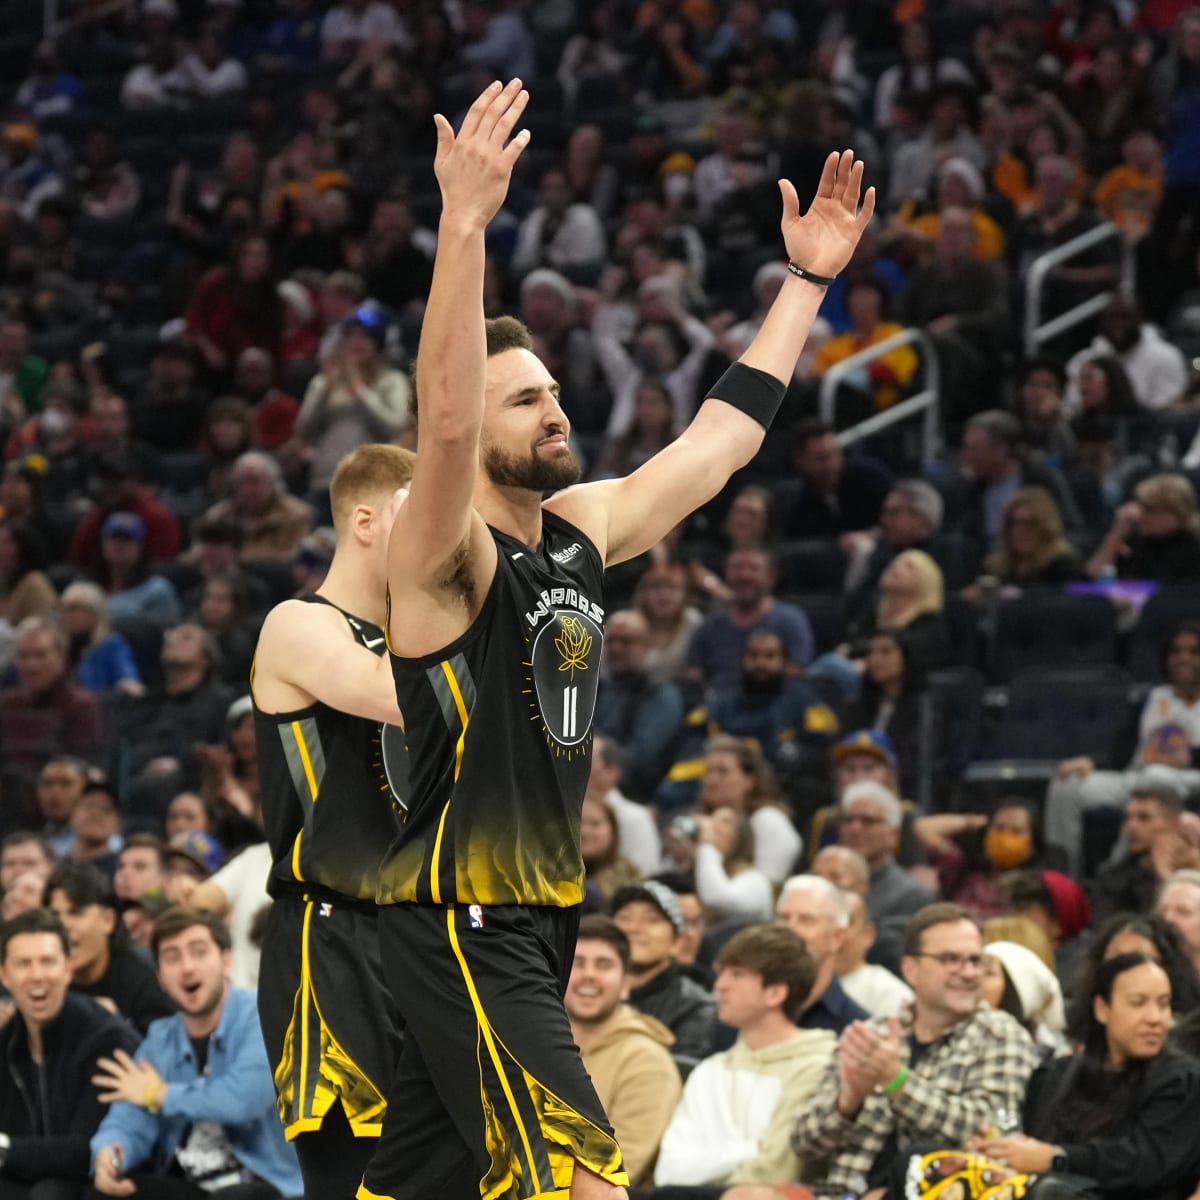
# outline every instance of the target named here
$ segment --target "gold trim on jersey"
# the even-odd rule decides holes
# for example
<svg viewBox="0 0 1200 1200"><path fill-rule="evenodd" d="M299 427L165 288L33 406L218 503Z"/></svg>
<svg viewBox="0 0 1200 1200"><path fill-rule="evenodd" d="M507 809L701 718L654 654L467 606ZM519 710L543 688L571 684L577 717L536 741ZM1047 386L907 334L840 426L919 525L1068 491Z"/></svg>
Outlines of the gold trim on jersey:
<svg viewBox="0 0 1200 1200"><path fill-rule="evenodd" d="M461 771L470 716L477 695L468 664L461 653L427 670L426 674L451 734L457 729L453 782L457 784ZM430 872L431 895L435 904L442 904L440 874L441 852L447 819L454 794L451 790L440 816L432 853Z"/></svg>
<svg viewBox="0 0 1200 1200"><path fill-rule="evenodd" d="M304 814L304 822L294 841L291 856L293 874L296 880L303 882L302 861L302 842L305 831L311 828L313 806L317 802L326 771L325 755L316 718L310 716L277 725L281 745L295 793L299 800Z"/></svg>

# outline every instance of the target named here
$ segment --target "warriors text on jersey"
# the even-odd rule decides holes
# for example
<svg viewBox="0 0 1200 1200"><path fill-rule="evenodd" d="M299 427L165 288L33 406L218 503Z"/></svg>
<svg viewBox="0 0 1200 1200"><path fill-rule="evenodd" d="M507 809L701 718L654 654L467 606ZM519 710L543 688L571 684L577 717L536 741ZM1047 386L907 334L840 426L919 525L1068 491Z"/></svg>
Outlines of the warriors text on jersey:
<svg viewBox="0 0 1200 1200"><path fill-rule="evenodd" d="M442 651L419 659L391 658L400 709L405 715L410 761L410 802L402 828L380 872L379 903L574 905L582 900L583 867L579 849L580 810L589 772L592 727L603 639L602 564L598 551L583 533L554 513L543 510L543 540L536 550L492 528L499 555L495 577L477 619L466 633Z"/></svg>
<svg viewBox="0 0 1200 1200"><path fill-rule="evenodd" d="M316 885L362 901L375 901L378 869L385 850L397 834L405 791L406 757L403 732L397 727L348 715L318 702L294 712L273 714L254 708L263 815L273 860L270 886L273 894L280 885ZM344 613L357 642L378 654L387 652L381 628ZM329 603L316 595L309 602Z"/></svg>

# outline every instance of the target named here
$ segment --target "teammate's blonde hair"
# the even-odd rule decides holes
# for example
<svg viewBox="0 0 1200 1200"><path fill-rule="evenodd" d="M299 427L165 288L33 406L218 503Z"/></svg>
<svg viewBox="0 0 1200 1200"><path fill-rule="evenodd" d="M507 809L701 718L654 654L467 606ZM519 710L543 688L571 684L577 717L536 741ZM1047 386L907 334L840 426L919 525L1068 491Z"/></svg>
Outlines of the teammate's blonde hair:
<svg viewBox="0 0 1200 1200"><path fill-rule="evenodd" d="M387 444L371 443L360 446L342 458L335 470L330 483L330 500L335 530L341 533L354 508L360 505L375 507L382 504L399 488L408 486L412 478L416 455L407 449Z"/></svg>

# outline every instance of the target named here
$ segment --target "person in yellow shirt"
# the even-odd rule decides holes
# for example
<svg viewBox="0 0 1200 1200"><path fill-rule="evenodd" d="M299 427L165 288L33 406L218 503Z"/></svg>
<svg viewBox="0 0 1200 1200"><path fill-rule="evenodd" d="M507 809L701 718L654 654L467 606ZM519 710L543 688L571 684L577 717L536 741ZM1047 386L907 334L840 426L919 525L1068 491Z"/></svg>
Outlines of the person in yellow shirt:
<svg viewBox="0 0 1200 1200"><path fill-rule="evenodd" d="M1127 133L1122 145L1123 162L1108 171L1099 181L1093 193L1094 201L1107 219L1118 225L1129 241L1138 241L1150 231L1163 190L1164 175L1160 143L1152 131L1141 129Z"/></svg>
<svg viewBox="0 0 1200 1200"><path fill-rule="evenodd" d="M915 235L929 248L936 242L941 231L942 213L951 208L962 208L970 212L974 233L972 256L976 261L994 261L1002 257L1004 250L1004 235L998 223L980 207L986 188L983 173L965 157L957 156L947 159L938 170L936 186L937 210L922 213L917 203L909 198L896 213L891 234Z"/></svg>
<svg viewBox="0 0 1200 1200"><path fill-rule="evenodd" d="M902 325L882 320L888 295L886 285L877 276L865 275L848 282L845 304L853 326L848 332L833 337L820 349L815 364L815 375L822 376L837 363L868 347L875 345L902 331ZM905 345L889 352L847 377L847 384L873 396L876 408L883 410L897 402L903 388L914 378L918 365L918 356L911 346Z"/></svg>

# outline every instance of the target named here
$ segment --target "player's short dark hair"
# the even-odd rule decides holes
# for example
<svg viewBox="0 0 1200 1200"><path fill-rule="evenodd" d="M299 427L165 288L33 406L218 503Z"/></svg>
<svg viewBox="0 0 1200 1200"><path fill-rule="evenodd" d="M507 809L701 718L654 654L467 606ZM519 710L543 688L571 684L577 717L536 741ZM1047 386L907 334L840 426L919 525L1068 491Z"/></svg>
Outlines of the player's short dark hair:
<svg viewBox="0 0 1200 1200"><path fill-rule="evenodd" d="M532 351L534 347L533 337L527 326L517 318L508 315L486 319L485 324L486 354L489 358L512 349L522 349ZM418 422L419 408L416 368L415 363L411 376L410 399L410 412L415 426Z"/></svg>
<svg viewBox="0 0 1200 1200"><path fill-rule="evenodd" d="M799 1016L812 989L817 973L817 964L802 938L786 926L764 924L743 929L734 935L721 949L714 964L716 968L740 967L760 975L764 987L782 984L788 988L782 1011L793 1021Z"/></svg>
<svg viewBox="0 0 1200 1200"><path fill-rule="evenodd" d="M967 921L979 928L979 923L969 910L959 904L948 902L938 902L926 906L914 914L906 928L903 952L905 956L916 956L922 952L924 935L927 930L938 925Z"/></svg>
<svg viewBox="0 0 1200 1200"><path fill-rule="evenodd" d="M625 934L610 917L600 914L589 914L581 919L577 936L577 942L585 939L602 941L611 946L619 956L624 970L627 974L631 966L631 951L629 941Z"/></svg>
<svg viewBox="0 0 1200 1200"><path fill-rule="evenodd" d="M0 963L6 962L8 944L16 937L27 934L50 934L59 938L66 956L71 954L70 939L64 924L58 916L47 908L39 908L22 913L0 925Z"/></svg>
<svg viewBox="0 0 1200 1200"><path fill-rule="evenodd" d="M411 483L416 457L410 450L384 443L370 443L358 447L340 460L330 481L330 501L335 528L341 530L354 507L360 504L375 506L384 503L393 492Z"/></svg>
<svg viewBox="0 0 1200 1200"><path fill-rule="evenodd" d="M54 870L46 882L43 901L48 905L54 891L62 891L73 910L95 905L115 910L119 907L112 882L104 873L90 863L64 863Z"/></svg>
<svg viewBox="0 0 1200 1200"><path fill-rule="evenodd" d="M176 906L167 909L155 920L151 935L151 948L154 959L158 961L161 947L164 942L194 927L203 927L209 930L219 949L223 951L231 949L232 944L230 931L224 920L215 912L201 909Z"/></svg>

